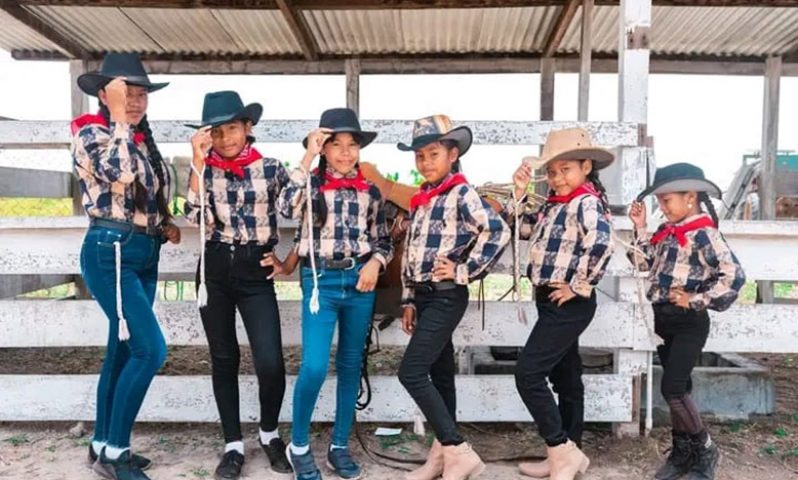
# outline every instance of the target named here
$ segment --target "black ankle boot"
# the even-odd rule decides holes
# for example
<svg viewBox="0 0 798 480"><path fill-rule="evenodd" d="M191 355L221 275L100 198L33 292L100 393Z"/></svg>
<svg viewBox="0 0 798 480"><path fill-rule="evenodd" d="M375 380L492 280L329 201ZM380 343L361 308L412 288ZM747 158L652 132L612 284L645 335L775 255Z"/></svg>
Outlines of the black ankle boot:
<svg viewBox="0 0 798 480"><path fill-rule="evenodd" d="M657 480L675 480L686 474L691 469L693 462L691 437L687 433L672 431L672 446L669 457L667 459L665 464L656 471L654 478Z"/></svg>
<svg viewBox="0 0 798 480"><path fill-rule="evenodd" d="M691 437L691 440L694 462L687 476L687 480L714 480L716 467L720 456L719 450L716 444L710 439L708 434L706 432Z"/></svg>

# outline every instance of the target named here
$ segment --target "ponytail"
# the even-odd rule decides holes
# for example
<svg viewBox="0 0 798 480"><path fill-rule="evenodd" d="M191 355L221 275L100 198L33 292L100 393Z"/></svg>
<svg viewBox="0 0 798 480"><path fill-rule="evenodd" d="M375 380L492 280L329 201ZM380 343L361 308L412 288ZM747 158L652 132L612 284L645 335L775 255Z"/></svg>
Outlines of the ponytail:
<svg viewBox="0 0 798 480"><path fill-rule="evenodd" d="M698 192L697 198L699 205L703 204L705 212L711 217L716 226L719 224L719 218L717 214L714 206L708 193L706 192Z"/></svg>
<svg viewBox="0 0 798 480"><path fill-rule="evenodd" d="M593 184L600 193L600 199L606 213L610 213L610 207L607 194L606 189L599 179L599 175L597 170L593 169L587 176L587 180Z"/></svg>

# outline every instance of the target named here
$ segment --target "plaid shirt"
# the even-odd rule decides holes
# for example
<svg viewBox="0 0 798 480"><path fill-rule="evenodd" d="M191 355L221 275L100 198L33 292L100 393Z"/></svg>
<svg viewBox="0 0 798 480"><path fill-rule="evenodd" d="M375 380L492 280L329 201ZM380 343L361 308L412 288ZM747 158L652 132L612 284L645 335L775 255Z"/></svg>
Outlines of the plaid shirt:
<svg viewBox="0 0 798 480"><path fill-rule="evenodd" d="M463 183L432 199L429 204L417 208L411 213L403 260L403 283L402 306L413 306L414 300L413 283L432 282L432 271L437 256L444 256L456 264L454 283L464 285L484 277L499 258L510 239L510 228L480 197L472 186Z"/></svg>
<svg viewBox="0 0 798 480"><path fill-rule="evenodd" d="M668 294L671 289L680 288L693 295L689 306L695 310L711 309L718 311L726 310L737 298L740 290L745 283L745 274L734 254L730 249L721 233L715 228L703 228L686 233L687 243L683 248L674 236L670 236L654 246L650 244L651 235L646 232L635 232L635 245L645 253L629 250L626 255L639 271L648 272L651 285L647 293L649 300L654 304L669 303ZM686 224L706 214L688 217L677 225ZM663 228L668 224L662 224L659 229Z"/></svg>
<svg viewBox="0 0 798 480"><path fill-rule="evenodd" d="M278 231L276 201L281 190L289 181L288 173L278 160L271 158L264 158L245 166L243 178L218 168L206 166L203 177L206 200L205 220L209 229L206 233L206 240L228 243L243 243L254 242L260 245L275 246L278 241ZM198 224L200 220L199 194L189 189L185 206L185 215L191 223Z"/></svg>
<svg viewBox="0 0 798 480"><path fill-rule="evenodd" d="M340 260L349 257L360 257L371 253L385 268L393 256L393 245L389 235L383 208L384 203L378 188L369 181L369 191L360 191L345 188L320 192L320 181L318 175L311 175L312 199L316 202L322 195L328 211L324 226L314 225L313 230L314 244L317 256L324 259ZM297 168L291 172L288 183L282 191L278 200L278 209L284 217L299 220L295 241L298 254L302 257L307 257L309 253L308 228L306 217L306 199L305 195L307 174L303 169ZM336 172L328 170L335 177L342 177ZM357 172L353 170L351 177Z"/></svg>
<svg viewBox="0 0 798 480"><path fill-rule="evenodd" d="M527 274L534 286L540 286L556 283L567 283L575 293L583 297L590 297L593 289L603 276L613 251L611 236L611 222L600 200L593 195L584 195L574 199L569 203L546 203L536 214L521 214L520 237L529 240L529 248ZM519 208L511 198L503 213L510 224L514 223L515 208Z"/></svg>
<svg viewBox="0 0 798 480"><path fill-rule="evenodd" d="M111 123L110 127L94 124L88 124L79 129L72 137L71 151L75 173L78 177L84 208L89 216L131 223L139 226L154 228L161 226L163 219L159 212L156 193L160 186L159 179L149 163L147 147L144 143L138 144L134 143L134 131L127 123ZM146 188L146 211L137 210L134 200L136 179ZM171 197L170 168L163 161L163 171L165 179L164 193L167 203Z"/></svg>

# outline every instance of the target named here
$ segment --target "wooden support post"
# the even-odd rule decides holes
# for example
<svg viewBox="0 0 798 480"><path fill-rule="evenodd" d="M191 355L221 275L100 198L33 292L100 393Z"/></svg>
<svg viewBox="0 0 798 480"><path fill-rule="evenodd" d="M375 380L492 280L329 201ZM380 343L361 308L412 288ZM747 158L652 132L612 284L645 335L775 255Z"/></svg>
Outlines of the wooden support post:
<svg viewBox="0 0 798 480"><path fill-rule="evenodd" d="M70 79L71 105L71 116L74 118L89 111L89 97L77 86L77 77L87 71L87 62L82 60L72 60L69 65ZM74 215L82 215L85 213L82 202L82 196L77 178L73 176L71 183L71 193ZM76 290L76 298L81 299L85 299L92 298L80 274L73 277Z"/></svg>
<svg viewBox="0 0 798 480"><path fill-rule="evenodd" d="M554 102L555 88L556 66L556 60L551 57L545 57L540 59L540 121L554 121ZM548 188L545 183L537 183L535 189L535 193L546 196ZM540 148L541 154L543 146L541 144Z"/></svg>
<svg viewBox="0 0 798 480"><path fill-rule="evenodd" d="M762 141L760 157L760 173L758 181L758 189L760 209L760 220L774 220L776 216L776 200L777 194L775 190L776 170L776 164L778 152L778 142L780 83L782 67L782 57L770 57L766 59L763 104ZM775 298L774 291L774 281L761 281L756 283L758 290L757 301L764 303L773 303Z"/></svg>
<svg viewBox="0 0 798 480"><path fill-rule="evenodd" d="M345 61L346 85L346 97L347 107L355 111L359 116L359 97L360 85L359 81L360 77L360 59L349 59Z"/></svg>
<svg viewBox="0 0 798 480"><path fill-rule="evenodd" d="M589 117L590 76L592 68L592 29L594 0L583 0L582 7L581 37L580 58L579 88L578 107L578 121L588 121Z"/></svg>

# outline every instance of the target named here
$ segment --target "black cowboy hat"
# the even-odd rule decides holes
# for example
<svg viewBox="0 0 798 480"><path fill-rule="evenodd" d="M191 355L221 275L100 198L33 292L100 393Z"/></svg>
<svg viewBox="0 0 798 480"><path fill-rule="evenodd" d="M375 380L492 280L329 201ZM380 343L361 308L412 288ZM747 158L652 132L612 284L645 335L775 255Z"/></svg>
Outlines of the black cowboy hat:
<svg viewBox="0 0 798 480"><path fill-rule="evenodd" d="M261 104L257 103L251 103L245 107L238 93L234 91L219 91L217 92L207 93L204 98L201 124L184 124L192 128L200 128L208 126L215 127L237 120L250 120L253 125L257 124L263 112L263 108Z"/></svg>
<svg viewBox="0 0 798 480"><path fill-rule="evenodd" d="M452 123L448 116L439 114L415 120L413 128L413 136L411 144L397 143L397 149L404 151L415 151L429 144L443 140L452 140L457 144L459 155L462 156L467 152L471 145L473 140L473 135L471 131L468 127L464 126L453 128Z"/></svg>
<svg viewBox="0 0 798 480"><path fill-rule="evenodd" d="M150 93L163 88L169 84L168 82L152 84L137 53L107 53L104 58L99 72L86 73L79 76L77 82L80 89L88 95L94 96L112 80L118 77L125 77L126 84L138 86L146 88Z"/></svg>
<svg viewBox="0 0 798 480"><path fill-rule="evenodd" d="M706 179L702 169L689 163L676 163L656 170L653 184L638 195L637 201L641 201L645 197L652 194L660 194L678 192L705 192L718 198L722 198L722 191L716 184Z"/></svg>
<svg viewBox="0 0 798 480"><path fill-rule="evenodd" d="M323 112L320 119L319 127L330 129L333 133L351 133L358 141L361 148L365 147L374 141L378 132L364 131L361 129L357 115L352 109L346 108L334 108ZM302 140L303 147L307 148L308 137Z"/></svg>

